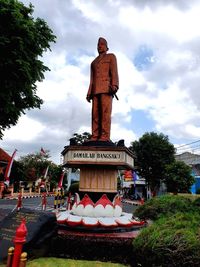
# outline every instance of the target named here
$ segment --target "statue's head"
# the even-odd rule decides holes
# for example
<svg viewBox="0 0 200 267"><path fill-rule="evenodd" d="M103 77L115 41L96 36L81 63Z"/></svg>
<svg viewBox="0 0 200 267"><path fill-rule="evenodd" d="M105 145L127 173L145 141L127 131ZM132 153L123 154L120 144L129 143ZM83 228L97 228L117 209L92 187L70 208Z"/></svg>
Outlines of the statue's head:
<svg viewBox="0 0 200 267"><path fill-rule="evenodd" d="M98 40L97 49L99 53L99 54L107 52L109 50L106 39L105 39L102 37L101 36Z"/></svg>

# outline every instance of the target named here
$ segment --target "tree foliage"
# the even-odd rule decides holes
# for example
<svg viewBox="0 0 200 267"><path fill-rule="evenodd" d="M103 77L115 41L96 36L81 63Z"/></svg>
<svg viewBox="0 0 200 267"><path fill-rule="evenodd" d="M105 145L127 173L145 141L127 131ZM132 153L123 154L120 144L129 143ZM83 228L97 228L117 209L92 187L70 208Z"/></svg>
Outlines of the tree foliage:
<svg viewBox="0 0 200 267"><path fill-rule="evenodd" d="M25 156L20 157L19 162L22 164L23 168L24 176L24 180L34 181L44 176L46 168L53 163L49 160L49 154L47 151L45 155L41 155L40 153L32 153L28 154Z"/></svg>
<svg viewBox="0 0 200 267"><path fill-rule="evenodd" d="M81 145L85 142L89 140L91 136L91 134L87 132L85 132L81 134L75 133L74 133L72 138L70 138L70 143L72 143L74 145Z"/></svg>
<svg viewBox="0 0 200 267"><path fill-rule="evenodd" d="M32 16L33 10L33 6L30 4L28 8L16 0L0 0L0 71L1 75L0 84L0 138L2 138L4 130L12 125L16 125L19 117L24 113L26 109L40 108L42 101L36 94L36 82L44 80L44 72L50 69L38 58L42 56L44 51L50 48L50 43L55 41L55 37L45 21L39 18L35 20Z"/></svg>
<svg viewBox="0 0 200 267"><path fill-rule="evenodd" d="M189 192L189 190L192 185L195 181L193 176L191 174L191 167L185 164L184 162L180 161L175 161L169 165L166 166L166 174L165 183L167 187L168 192L172 192L176 193L181 192Z"/></svg>
<svg viewBox="0 0 200 267"><path fill-rule="evenodd" d="M57 165L50 160L49 161L50 156L47 150L45 155L41 155L40 153L32 153L22 157L19 160L19 162L23 168L24 180L29 181L35 181L40 178L44 178L45 173L48 166L48 173L47 177L50 183L51 184L56 185L59 181L61 174L62 170L62 166L58 165Z"/></svg>
<svg viewBox="0 0 200 267"><path fill-rule="evenodd" d="M168 137L163 134L162 133L158 134L154 132L149 132L151 133L146 133L137 141L132 142L130 149L135 153L136 157L136 162L138 174L142 177L144 177L151 188L153 190L160 185L160 180L164 180L165 174L165 167L176 159L174 158L175 150L174 146L169 142Z"/></svg>

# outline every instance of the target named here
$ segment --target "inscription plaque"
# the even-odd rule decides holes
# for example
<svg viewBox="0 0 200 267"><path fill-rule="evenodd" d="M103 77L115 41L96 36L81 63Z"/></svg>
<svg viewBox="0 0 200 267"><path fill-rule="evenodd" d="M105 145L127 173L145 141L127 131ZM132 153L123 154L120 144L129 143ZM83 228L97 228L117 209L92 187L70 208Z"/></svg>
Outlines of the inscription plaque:
<svg viewBox="0 0 200 267"><path fill-rule="evenodd" d="M33 248L44 241L54 233L56 228L56 218L55 214L51 213L35 211L23 208L20 212L15 211L10 213L4 218L0 224L0 261L7 257L8 248L14 245L13 239L15 238L16 230L20 225L23 218L26 220L26 225L28 232L26 238L26 242L24 246L23 251L29 252Z"/></svg>

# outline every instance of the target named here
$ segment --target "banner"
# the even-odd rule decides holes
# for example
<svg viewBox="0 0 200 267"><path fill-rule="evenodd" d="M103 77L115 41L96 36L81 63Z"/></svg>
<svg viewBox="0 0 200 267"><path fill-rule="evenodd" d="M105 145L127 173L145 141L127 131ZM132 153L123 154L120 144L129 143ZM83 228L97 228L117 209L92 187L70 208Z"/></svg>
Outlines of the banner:
<svg viewBox="0 0 200 267"><path fill-rule="evenodd" d="M6 166L5 177L5 181L9 182L10 181L9 177L10 177L11 170L15 155L16 155L17 149L15 149L9 162L8 163L7 168Z"/></svg>
<svg viewBox="0 0 200 267"><path fill-rule="evenodd" d="M40 154L41 156L45 156L46 154L45 150L41 147Z"/></svg>
<svg viewBox="0 0 200 267"><path fill-rule="evenodd" d="M46 179L48 173L49 167L49 165L46 169L44 176L44 179Z"/></svg>
<svg viewBox="0 0 200 267"><path fill-rule="evenodd" d="M65 172L62 172L59 183L58 184L58 188L62 188L63 184L63 180Z"/></svg>

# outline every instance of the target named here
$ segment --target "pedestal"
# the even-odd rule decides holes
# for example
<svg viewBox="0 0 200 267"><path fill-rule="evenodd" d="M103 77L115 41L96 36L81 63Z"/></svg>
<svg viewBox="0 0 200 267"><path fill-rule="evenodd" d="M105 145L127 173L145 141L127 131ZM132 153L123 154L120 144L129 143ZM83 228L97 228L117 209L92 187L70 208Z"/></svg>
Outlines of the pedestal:
<svg viewBox="0 0 200 267"><path fill-rule="evenodd" d="M80 173L79 194L75 194L74 202L71 209L57 215L57 221L59 225L65 225L70 229L74 228L77 230L87 231L88 228L98 232L99 231L104 231L108 228L110 233L112 228L115 231L122 231L129 230L133 227L144 226L145 222L134 219L132 214L122 212L121 196L117 192L117 177L119 176L118 172L122 169L134 169L134 156L132 152L124 146L122 147L117 146L112 143L114 145L103 146L99 141L98 146L91 145L91 146L82 145L76 146L66 146L62 153L64 157L64 166L73 168L80 168Z"/></svg>
<svg viewBox="0 0 200 267"><path fill-rule="evenodd" d="M78 145L80 146L68 146L63 150L62 154L64 158L63 165L67 167L71 167L80 168L80 181L79 190L84 192L88 192L117 193L117 183L118 171L121 169L133 169L134 165L134 156L132 152L126 147L108 146L84 146Z"/></svg>
<svg viewBox="0 0 200 267"><path fill-rule="evenodd" d="M117 170L113 169L99 168L93 167L81 167L80 170L80 178L79 191L92 192L109 192L116 193L117 191Z"/></svg>

